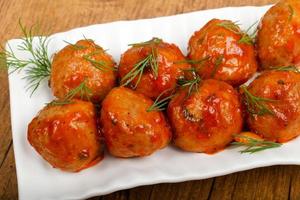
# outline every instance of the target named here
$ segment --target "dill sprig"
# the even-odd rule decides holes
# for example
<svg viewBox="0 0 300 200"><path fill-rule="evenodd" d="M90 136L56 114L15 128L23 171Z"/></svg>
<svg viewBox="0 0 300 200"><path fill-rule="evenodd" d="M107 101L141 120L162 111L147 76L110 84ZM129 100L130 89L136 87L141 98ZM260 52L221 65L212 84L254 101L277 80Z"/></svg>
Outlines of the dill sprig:
<svg viewBox="0 0 300 200"><path fill-rule="evenodd" d="M272 67L269 69L280 71L290 71L298 73L300 73L300 70L295 66L292 65L288 66L284 66Z"/></svg>
<svg viewBox="0 0 300 200"><path fill-rule="evenodd" d="M11 73L25 69L25 77L22 77L28 81L26 88L27 90L31 90L31 96L36 90L44 79L47 79L50 75L51 67L51 63L50 59L48 55L48 44L49 40L48 37L37 36L36 40L34 40L33 34L35 25L28 29L27 27L22 25L21 20L19 20L19 25L24 36L20 45L18 45L18 50L23 51L30 54L32 58L26 59L21 59L16 56L12 49L10 45L8 45L9 50L2 49L2 52L0 52L0 59L6 60L6 68L8 68Z"/></svg>
<svg viewBox="0 0 300 200"><path fill-rule="evenodd" d="M172 98L173 98L174 94L172 94L166 97L162 98L162 96L168 92L172 91L170 89L166 89L168 90L163 91L156 99L152 105L145 111L149 112L156 111L160 111L165 110L167 105Z"/></svg>
<svg viewBox="0 0 300 200"><path fill-rule="evenodd" d="M224 21L216 25L222 27L236 34L241 35L241 37L238 41L238 43L244 43L250 45L254 44L254 40L257 32L257 30L256 30L251 33L250 32L257 23L258 22L253 23L247 30L243 32L239 27L240 24L237 23L238 21L233 22L229 21Z"/></svg>
<svg viewBox="0 0 300 200"><path fill-rule="evenodd" d="M192 73L193 77L192 79L185 79L187 78L178 79L177 84L181 87L188 87L188 91L187 96L188 98L194 91L198 91L198 88L200 81L201 83L201 79L197 72L196 68L190 68L192 69L188 69L184 71L188 71Z"/></svg>
<svg viewBox="0 0 300 200"><path fill-rule="evenodd" d="M82 45L77 44L73 44L67 41L63 40L63 41L69 45L76 50L81 50L86 49L86 47Z"/></svg>
<svg viewBox="0 0 300 200"><path fill-rule="evenodd" d="M93 42L94 42L94 40L86 37L84 34L82 34L83 38L88 41Z"/></svg>
<svg viewBox="0 0 300 200"><path fill-rule="evenodd" d="M18 58L17 58L10 45L6 46L10 49L8 51L1 47L0 57L1 61L7 62L6 63L6 65L1 65L1 68L9 69L10 70L9 74L16 72L14 71L19 71L26 67L28 65L28 61L26 60L21 60Z"/></svg>
<svg viewBox="0 0 300 200"><path fill-rule="evenodd" d="M92 66L99 70L104 71L115 71L117 70L113 67L109 66L108 65L105 61L100 60L96 60L92 57L97 54L102 53L102 49L101 51L99 50L95 50L97 51L94 51L86 55L83 55L83 58L92 64Z"/></svg>
<svg viewBox="0 0 300 200"><path fill-rule="evenodd" d="M137 80L134 87L133 88L135 89L139 83L141 79L145 69L148 67L150 67L153 74L154 78L157 78L158 74L157 52L156 48L153 46L151 48L151 52L143 59L135 64L131 70L121 79L122 86L128 85L130 83L137 77ZM163 41L160 39L155 37L150 40L145 42L135 43L130 44L127 46L138 47L142 47L150 45L155 45L160 43Z"/></svg>
<svg viewBox="0 0 300 200"><path fill-rule="evenodd" d="M137 47L141 47L153 44L158 44L162 42L162 39L154 37L151 39L151 40L143 42L138 43L134 43L128 44L128 46Z"/></svg>
<svg viewBox="0 0 300 200"><path fill-rule="evenodd" d="M246 87L247 86L241 86L241 88L244 93L245 100L245 104L247 108L248 113L249 113L252 115L263 115L268 114L272 115L274 114L272 110L269 109L265 103L268 102L275 102L276 100L254 96L254 95L250 93Z"/></svg>
<svg viewBox="0 0 300 200"><path fill-rule="evenodd" d="M250 32L252 28L253 30L253 27L259 22L256 22L254 23L250 26L249 27L246 31L242 33L242 36L238 42L239 43L244 43L249 45L253 45L254 43L255 37L257 33L257 29L251 33Z"/></svg>
<svg viewBox="0 0 300 200"><path fill-rule="evenodd" d="M238 21L233 22L229 21L223 21L219 23L216 25L224 28L234 33L239 34L241 33L241 31L239 27L240 24L237 23Z"/></svg>
<svg viewBox="0 0 300 200"><path fill-rule="evenodd" d="M157 55L156 51L152 46L151 52L143 59L135 64L131 70L121 79L122 86L129 85L127 84L131 83L137 76L138 78L133 88L135 89L139 83L141 79L145 69L149 66L150 66L153 74L156 79L158 75L158 70Z"/></svg>
<svg viewBox="0 0 300 200"><path fill-rule="evenodd" d="M239 152L243 153L250 153L250 154L265 150L273 148L276 148L281 146L281 144L279 143L268 141L255 139L244 135L235 135L235 137L238 137L244 140L246 140L246 142L234 142L230 144L236 145L247 146L247 148Z"/></svg>
<svg viewBox="0 0 300 200"><path fill-rule="evenodd" d="M200 76L197 73L197 72L196 68L192 68L188 69L185 69L183 70L191 73L193 78L191 79L182 78L177 80L177 86L182 87L188 87L188 91L187 96L188 98L194 91L198 91L198 87L201 80ZM171 89L170 89L163 91L156 99L152 105L147 109L147 112L165 110L166 106L169 102L174 96L176 94L172 94L166 97L162 98L162 96L166 93L171 91Z"/></svg>
<svg viewBox="0 0 300 200"><path fill-rule="evenodd" d="M224 55L222 55L224 54L220 55L216 58L213 69L210 76L213 77L214 77L218 69L222 63L223 61Z"/></svg>
<svg viewBox="0 0 300 200"><path fill-rule="evenodd" d="M294 9L293 8L289 3L288 7L290 14L288 18L289 21L291 21L294 15Z"/></svg>
<svg viewBox="0 0 300 200"><path fill-rule="evenodd" d="M115 71L117 70L113 67L108 66L108 65L105 61L97 60L93 59L93 56L97 54L102 54L100 53L107 51L105 50L104 50L100 47L95 46L97 50L96 50L86 55L83 55L82 57L89 62L97 69L103 71L111 71L111 70ZM65 43L69 44L70 46L76 50L82 50L88 48L85 46L77 44L73 44L69 42L64 40ZM84 39L87 41L93 42L93 40L89 39L87 39L83 34Z"/></svg>
<svg viewBox="0 0 300 200"><path fill-rule="evenodd" d="M153 73L155 80L158 76L158 67L157 58L157 54L156 49L152 48L151 50L151 54L152 56L150 62L150 66Z"/></svg>
<svg viewBox="0 0 300 200"><path fill-rule="evenodd" d="M86 84L86 80L85 80L82 82L76 87L70 90L65 96L62 100L55 100L48 104L48 105L53 106L62 105L71 104L73 103L72 99L77 95L79 94L80 95L80 99L85 100L83 99L88 99L86 100L90 101L90 96L92 95L92 91L91 90Z"/></svg>
<svg viewBox="0 0 300 200"><path fill-rule="evenodd" d="M198 76L195 78L190 80L184 79L179 79L178 81L178 85L182 87L189 87L188 92L188 96L190 96L190 95L193 91L197 91L198 89L198 85L201 80L202 79Z"/></svg>

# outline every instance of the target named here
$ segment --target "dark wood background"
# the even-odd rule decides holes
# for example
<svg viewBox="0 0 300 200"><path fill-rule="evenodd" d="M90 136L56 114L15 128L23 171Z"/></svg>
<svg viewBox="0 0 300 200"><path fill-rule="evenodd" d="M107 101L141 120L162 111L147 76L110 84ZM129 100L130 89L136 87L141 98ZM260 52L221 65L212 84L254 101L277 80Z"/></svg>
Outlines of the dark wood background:
<svg viewBox="0 0 300 200"><path fill-rule="evenodd" d="M51 27L51 32L64 31L75 27L118 20L147 18L170 15L205 9L229 6L256 5L262 5L274 3L274 0L72 0L0 0L0 41L2 45L9 39L19 37L21 34L18 25L18 19L21 18L24 24L29 26L39 21L42 25L41 29L45 29ZM285 199L300 200L300 166L274 166L235 173L230 175L197 181L191 181L173 184L162 184L139 187L132 189L116 192L112 194L100 197L95 197L91 199L118 199L122 200L133 199L160 199L164 200L173 199L213 199L217 200L236 199ZM11 131L10 118L9 92L8 88L7 73L1 70L0 75L0 178L0 200L18 199L17 182L15 168Z"/></svg>

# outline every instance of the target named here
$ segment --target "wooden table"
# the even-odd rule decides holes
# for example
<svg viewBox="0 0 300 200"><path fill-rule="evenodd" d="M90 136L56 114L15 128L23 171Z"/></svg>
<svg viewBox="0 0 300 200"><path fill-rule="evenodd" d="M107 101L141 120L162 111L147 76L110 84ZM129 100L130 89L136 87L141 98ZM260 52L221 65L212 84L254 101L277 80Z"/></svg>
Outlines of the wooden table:
<svg viewBox="0 0 300 200"><path fill-rule="evenodd" d="M273 0L151 0L76 0L72 1L66 0L0 0L0 18L1 22L0 35L0 40L2 45L9 39L19 37L21 34L18 25L18 20L20 17L25 25L31 25L38 21L42 22L41 29L51 28L51 32L64 31L75 27L118 20L124 20L162 16L212 8L228 6L257 5L263 5L276 2ZM112 194L100 197L95 197L91 199L164 199L214 199L218 200L231 199L285 199L300 200L300 166L274 166L235 173L230 175L198 181L191 181L173 184L162 184L147 186L116 192ZM6 200L11 199L17 199L18 195L10 124L9 95L7 76L6 70L0 72L0 146L0 199Z"/></svg>

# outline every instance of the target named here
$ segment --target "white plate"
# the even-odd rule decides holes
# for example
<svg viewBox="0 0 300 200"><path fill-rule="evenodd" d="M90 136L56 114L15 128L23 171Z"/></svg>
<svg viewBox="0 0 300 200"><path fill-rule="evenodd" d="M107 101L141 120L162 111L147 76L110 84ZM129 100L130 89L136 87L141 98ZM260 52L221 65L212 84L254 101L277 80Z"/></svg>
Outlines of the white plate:
<svg viewBox="0 0 300 200"><path fill-rule="evenodd" d="M32 200L51 199L79 199L106 194L116 191L142 185L166 182L177 182L189 180L203 179L227 174L248 169L265 166L287 164L300 164L300 137L278 148L250 155L238 153L240 149L231 147L214 155L210 155L184 152L170 146L148 157L129 159L119 159L106 155L104 160L95 166L78 173L69 173L54 169L36 153L27 141L27 125L42 107L53 98L46 82L41 86L31 98L29 93L24 90L26 83L22 78L23 72L10 75L9 80L11 108L11 117L15 156L18 180L19 198ZM154 36L163 38L165 41L177 44L186 53L188 38L208 21L213 18L230 19L234 21L239 21L244 29L260 19L269 6L264 7L249 7L229 8L201 11L173 16L133 21L123 21L78 28L67 32L55 34L51 38L49 49L51 53L56 52L66 45L63 40L74 42L82 38L83 34L108 50L118 62L121 53L128 48L127 44L147 40ZM10 40L9 43L18 57L28 59L27 55L17 50L20 40Z"/></svg>

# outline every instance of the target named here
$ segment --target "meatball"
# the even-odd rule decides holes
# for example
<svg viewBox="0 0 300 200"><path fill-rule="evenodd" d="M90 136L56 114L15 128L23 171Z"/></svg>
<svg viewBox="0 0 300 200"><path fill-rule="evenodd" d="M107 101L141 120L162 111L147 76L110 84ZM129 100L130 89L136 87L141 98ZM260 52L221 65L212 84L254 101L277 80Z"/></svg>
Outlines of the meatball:
<svg viewBox="0 0 300 200"><path fill-rule="evenodd" d="M125 87L119 87L112 90L103 101L102 105L100 122L107 147L111 154L118 157L127 157L144 156L152 154L155 151L164 147L169 143L171 136L170 128L162 112L158 111L154 111L148 112L147 109L154 103L151 99L137 92Z"/></svg>
<svg viewBox="0 0 300 200"><path fill-rule="evenodd" d="M224 81L235 86L239 85L247 81L257 70L257 65L254 48L250 36L242 32L238 26L229 20L212 19L202 28L198 31L196 31L190 39L188 49L189 49L188 58L195 62L194 66L197 70L200 76L205 79L209 79L211 78Z"/></svg>
<svg viewBox="0 0 300 200"><path fill-rule="evenodd" d="M76 172L89 167L99 162L103 157L103 146L100 141L100 135L97 130L96 121L95 110L92 103L79 100L73 100L71 104L61 105L48 105L40 111L38 115L32 120L28 126L28 141L42 157L54 167L66 171Z"/></svg>
<svg viewBox="0 0 300 200"><path fill-rule="evenodd" d="M234 135L240 133L243 122L241 109L241 105L238 94L233 88L232 86L222 81L207 79L199 83L196 90L189 94L188 92L189 88L182 88L169 103L167 112L173 130L174 138L174 144L183 150L195 152L214 153L226 147L232 140Z"/></svg>
<svg viewBox="0 0 300 200"><path fill-rule="evenodd" d="M258 31L257 38L257 50L260 63L263 69L270 69L271 67L292 65L299 66L300 64L300 19L298 13L300 13L300 0L281 0L275 5L269 9L263 17L260 24Z"/></svg>
<svg viewBox="0 0 300 200"><path fill-rule="evenodd" d="M176 86L177 79L178 79L184 75L184 70L190 68L190 65L185 61L185 57L177 46L173 44L168 44L157 38L154 38L151 40L143 43L133 44L131 48L126 51L121 57L118 71L118 75L121 81L121 85L125 85L153 99L157 97L162 93L168 90L171 91L164 95L168 95Z"/></svg>
<svg viewBox="0 0 300 200"><path fill-rule="evenodd" d="M287 142L300 134L300 74L290 71L282 71L272 70L265 72L258 77L247 87L242 87L241 90L247 113L247 122L250 129L254 132L263 136L267 140L278 142Z"/></svg>
<svg viewBox="0 0 300 200"><path fill-rule="evenodd" d="M92 101L96 103L102 100L115 85L116 80L115 63L111 56L104 51L101 47L97 45L91 40L79 40L76 44L69 44L55 55L52 63L50 79L50 86L54 96L61 99L65 97L69 92L84 82L87 87L89 92L83 93L83 99ZM78 93L74 98L81 98L82 94Z"/></svg>

